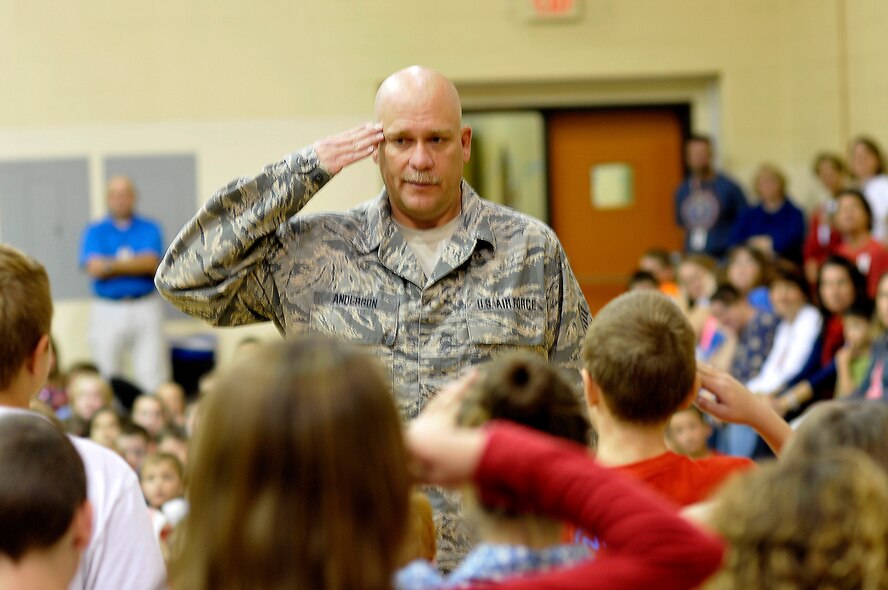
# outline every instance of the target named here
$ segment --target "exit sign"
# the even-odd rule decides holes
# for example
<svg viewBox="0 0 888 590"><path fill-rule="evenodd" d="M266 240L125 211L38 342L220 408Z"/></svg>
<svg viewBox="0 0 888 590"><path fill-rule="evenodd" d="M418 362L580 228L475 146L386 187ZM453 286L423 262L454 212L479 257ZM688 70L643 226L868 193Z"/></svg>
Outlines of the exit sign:
<svg viewBox="0 0 888 590"><path fill-rule="evenodd" d="M567 21L579 19L580 14L580 6L581 0L524 0L526 13L529 20L534 21Z"/></svg>

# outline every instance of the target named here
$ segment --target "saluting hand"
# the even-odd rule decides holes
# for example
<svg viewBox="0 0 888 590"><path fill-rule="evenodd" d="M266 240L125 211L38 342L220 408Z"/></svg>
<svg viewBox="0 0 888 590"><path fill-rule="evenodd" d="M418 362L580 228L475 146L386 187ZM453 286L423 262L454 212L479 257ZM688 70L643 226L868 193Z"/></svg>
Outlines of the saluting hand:
<svg viewBox="0 0 888 590"><path fill-rule="evenodd" d="M349 130L317 141L313 146L318 157L320 164L332 175L336 174L348 165L370 156L383 140L382 124L370 122Z"/></svg>

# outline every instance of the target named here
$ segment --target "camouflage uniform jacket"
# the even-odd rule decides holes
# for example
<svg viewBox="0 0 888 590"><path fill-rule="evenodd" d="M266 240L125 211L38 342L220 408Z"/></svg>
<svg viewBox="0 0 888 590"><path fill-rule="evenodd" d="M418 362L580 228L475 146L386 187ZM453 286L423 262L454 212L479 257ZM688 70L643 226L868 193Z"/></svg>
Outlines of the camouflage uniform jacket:
<svg viewBox="0 0 888 590"><path fill-rule="evenodd" d="M446 382L503 350L524 349L546 357L557 366L573 370L574 382L579 383L580 348L589 320L589 310L554 232L538 220L481 199L467 183L462 183L462 220L432 274L427 278L392 219L386 193L345 213L296 214L330 178L310 147L266 167L256 178L236 180L218 191L176 237L157 271L156 284L161 294L180 310L216 325L228 326L270 320L287 335L310 331L330 334L371 348L388 372L403 417L414 418L428 399Z"/></svg>
<svg viewBox="0 0 888 590"><path fill-rule="evenodd" d="M220 189L179 233L160 264L155 281L161 294L180 310L216 325L229 326L271 319L283 333L322 332L370 347L387 370L403 418L415 418L427 399L447 381L499 352L516 349L531 350L570 372L579 385L580 348L589 320L589 310L553 230L535 219L480 199L467 183L462 184L462 219L431 277L426 276L393 221L386 193L345 213L296 214L330 178L310 147L268 166L254 179L239 179ZM471 546L468 531L460 523L458 499L441 489L427 489L439 519L438 565L448 572Z"/></svg>

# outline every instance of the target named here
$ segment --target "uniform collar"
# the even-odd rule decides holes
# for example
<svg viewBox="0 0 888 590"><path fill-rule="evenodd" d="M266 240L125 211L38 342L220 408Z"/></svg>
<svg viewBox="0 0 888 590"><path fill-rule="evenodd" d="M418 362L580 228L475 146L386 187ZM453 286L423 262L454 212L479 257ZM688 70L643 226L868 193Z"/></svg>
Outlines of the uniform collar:
<svg viewBox="0 0 888 590"><path fill-rule="evenodd" d="M380 262L394 273L420 286L424 284L424 275L418 265L412 252L391 217L391 207L386 190L384 188L377 197L368 204L365 229L362 236L359 235L358 246L365 254L377 249ZM436 280L462 264L482 242L495 249L495 241L486 212L486 206L471 186L464 179L461 183L462 202L461 207L461 221L433 273L432 280Z"/></svg>

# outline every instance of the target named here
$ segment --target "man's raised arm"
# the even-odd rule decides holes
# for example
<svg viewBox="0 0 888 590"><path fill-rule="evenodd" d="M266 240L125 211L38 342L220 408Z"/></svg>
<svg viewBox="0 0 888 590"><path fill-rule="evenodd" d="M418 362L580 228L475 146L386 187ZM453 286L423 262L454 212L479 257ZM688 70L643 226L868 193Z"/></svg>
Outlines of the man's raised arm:
<svg viewBox="0 0 888 590"><path fill-rule="evenodd" d="M162 296L180 310L215 325L236 325L274 319L279 311L273 302L278 301L271 274L265 262L280 245L275 238L277 228L303 208L313 195L345 166L371 155L383 138L380 125L369 123L319 141L268 166L257 177L236 179L215 193L177 235L162 260L155 277L155 283Z"/></svg>

